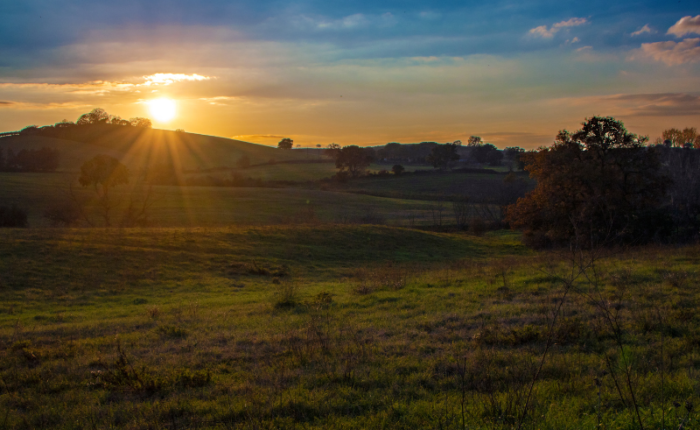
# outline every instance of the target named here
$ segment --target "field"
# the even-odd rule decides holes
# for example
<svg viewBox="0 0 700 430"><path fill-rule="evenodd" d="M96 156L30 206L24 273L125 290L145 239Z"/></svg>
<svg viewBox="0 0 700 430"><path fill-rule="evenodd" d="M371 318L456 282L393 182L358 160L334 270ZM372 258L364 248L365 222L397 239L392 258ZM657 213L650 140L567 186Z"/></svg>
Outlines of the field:
<svg viewBox="0 0 700 430"><path fill-rule="evenodd" d="M226 139L152 130L143 135L127 129L112 134L79 136L83 141L30 137L21 141L28 146L61 145L64 166L56 173L0 172L0 206L16 205L28 210L29 229L0 229L0 429L274 429L616 429L697 428L700 422L700 319L696 311L700 298L700 246L534 252L522 245L520 235L484 221L535 185L523 174L436 172L361 177L343 182L324 180L335 173L334 164L317 162L318 152L278 150ZM243 154L262 164L235 171L243 176L268 181L265 187L144 186L143 170L164 160L188 171L188 176L231 176L230 166ZM92 189L75 183L83 160L104 151L122 159L132 171L129 184L112 188L107 203ZM75 203L83 212L82 228L52 228L44 212ZM142 228L123 228L123 212L130 205L147 207L148 221ZM108 206L114 228L104 228ZM281 153L274 164L265 158Z"/></svg>
<svg viewBox="0 0 700 430"><path fill-rule="evenodd" d="M291 188L250 188L154 186L150 219L156 226L219 226L235 224L269 224L309 222L386 222L399 224L424 223L429 219L428 202L413 200L383 198L363 195ZM92 217L99 218L94 200L95 194L92 188L83 188L75 183L76 173L0 173L0 201L8 205L15 204L28 209L30 226L38 227L50 225L41 215L52 204L71 200L70 187L72 182L77 197L88 201L88 208ZM146 192L142 189L126 187L114 188L113 198L121 203L122 210L133 196L136 201ZM117 214L115 221L120 220Z"/></svg>
<svg viewBox="0 0 700 430"><path fill-rule="evenodd" d="M242 176L269 181L292 181L296 182L317 181L321 179L329 178L336 174L337 170L333 162L295 162L291 163L265 164L254 166L246 169L234 170ZM384 164L378 164L374 163L368 166L368 171L374 173L384 170L390 170L391 166ZM192 172L190 176L196 176L209 174L215 176L226 178L230 173L230 171L222 172L200 173ZM432 167L426 166L406 166L406 171L410 172L418 170L432 170Z"/></svg>
<svg viewBox="0 0 700 430"><path fill-rule="evenodd" d="M695 311L699 298L697 267L700 251L698 247L642 249L578 255L530 252L520 244L517 234L498 232L481 237L378 226L290 226L190 229L37 229L0 231L0 418L3 428L222 428L443 428L627 429L632 428L697 427L700 380L700 322Z"/></svg>
<svg viewBox="0 0 700 430"><path fill-rule="evenodd" d="M483 174L440 172L431 172L432 174L379 177L362 177L343 184L331 184L328 189L340 191L365 194L384 197L427 200L444 199L467 196L472 202L489 202L512 199L513 195L518 196L533 188L534 184L526 175L517 175L516 179L510 184L503 184L507 173L495 174Z"/></svg>

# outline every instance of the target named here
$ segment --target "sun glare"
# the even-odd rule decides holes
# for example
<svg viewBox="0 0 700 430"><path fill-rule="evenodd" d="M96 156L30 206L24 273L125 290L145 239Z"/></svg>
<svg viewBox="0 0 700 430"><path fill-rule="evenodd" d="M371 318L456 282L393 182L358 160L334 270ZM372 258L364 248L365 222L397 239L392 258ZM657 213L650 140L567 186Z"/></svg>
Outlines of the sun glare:
<svg viewBox="0 0 700 430"><path fill-rule="evenodd" d="M151 114L157 122L169 122L175 117L176 113L176 105L174 101L170 99L164 98L160 98L148 102Z"/></svg>

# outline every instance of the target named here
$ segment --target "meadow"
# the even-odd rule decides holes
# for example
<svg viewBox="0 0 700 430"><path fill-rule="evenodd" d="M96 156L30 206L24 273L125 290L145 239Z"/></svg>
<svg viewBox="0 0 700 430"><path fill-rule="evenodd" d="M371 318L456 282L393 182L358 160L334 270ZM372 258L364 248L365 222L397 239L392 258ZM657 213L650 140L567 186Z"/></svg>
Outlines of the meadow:
<svg viewBox="0 0 700 430"><path fill-rule="evenodd" d="M0 232L0 424L7 429L52 428L181 428L315 428L568 429L695 428L698 420L700 323L695 311L699 298L697 267L700 257L698 246L624 249L574 254L530 251L520 244L518 233L494 232L478 237L460 233L437 233L389 226L298 225L212 228L94 229L5 229Z"/></svg>
<svg viewBox="0 0 700 430"><path fill-rule="evenodd" d="M63 165L53 173L0 172L0 203L27 209L30 229L0 229L0 429L277 429L618 429L697 428L700 417L700 322L696 310L700 300L700 245L535 251L523 246L520 233L502 230L497 220L486 226L480 216L499 216L500 205L511 203L535 185L528 177L504 170L492 173L438 172L366 176L345 181L325 180L335 172L333 163L318 162L318 152L278 150L225 139L156 130L119 130L106 136L81 129L80 141L20 135L27 146L61 145ZM120 226L120 214L131 203L149 208L143 228L104 227L100 217L105 211L94 188L76 184L80 164L92 154L106 152L120 158L131 170L130 184L113 187L109 193L114 226ZM261 163L235 172L267 182L261 187L144 185L143 173L164 159L191 176L231 175L230 164L245 155ZM71 201L85 210L81 228L52 227L45 211ZM264 161L273 154L282 154L275 162ZM388 167L374 164L370 172Z"/></svg>

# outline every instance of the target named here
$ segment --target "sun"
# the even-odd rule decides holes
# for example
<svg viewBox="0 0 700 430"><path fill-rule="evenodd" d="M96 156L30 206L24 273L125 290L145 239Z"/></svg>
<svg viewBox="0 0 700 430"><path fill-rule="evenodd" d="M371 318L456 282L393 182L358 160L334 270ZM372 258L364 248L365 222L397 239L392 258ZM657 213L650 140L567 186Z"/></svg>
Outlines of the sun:
<svg viewBox="0 0 700 430"><path fill-rule="evenodd" d="M165 123L171 121L175 117L176 113L176 104L173 100L166 98L161 98L159 99L155 99L148 102L150 113L154 117L156 121Z"/></svg>

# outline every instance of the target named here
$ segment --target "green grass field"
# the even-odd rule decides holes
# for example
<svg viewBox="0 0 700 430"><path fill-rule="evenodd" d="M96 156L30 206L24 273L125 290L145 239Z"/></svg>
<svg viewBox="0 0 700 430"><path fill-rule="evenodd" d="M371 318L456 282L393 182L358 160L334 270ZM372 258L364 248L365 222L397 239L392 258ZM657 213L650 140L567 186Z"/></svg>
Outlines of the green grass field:
<svg viewBox="0 0 700 430"><path fill-rule="evenodd" d="M285 188L274 189L266 188L194 187L157 186L153 188L153 205L150 211L152 223L157 226L218 226L242 224L269 224L311 222L384 222L397 224L426 223L429 217L429 203L415 200L395 199L326 191ZM48 221L41 216L53 203L72 200L69 191L72 182L77 196L88 201L88 208L92 218L99 218L93 189L81 187L75 183L77 174L72 173L0 173L0 202L5 205L15 204L28 210L30 227L48 226ZM122 204L115 211L114 221L118 222L121 213L133 195L137 200L145 191L124 186L115 188L111 195Z"/></svg>
<svg viewBox="0 0 700 430"><path fill-rule="evenodd" d="M518 234L499 232L480 237L425 232L393 227L328 225L190 229L0 229L0 424L7 429L52 428L174 428L463 429L622 429L643 428L695 428L700 417L695 406L700 400L700 321L695 311L699 299L698 247L641 249L606 253L575 267L565 254L533 253L519 244Z"/></svg>

